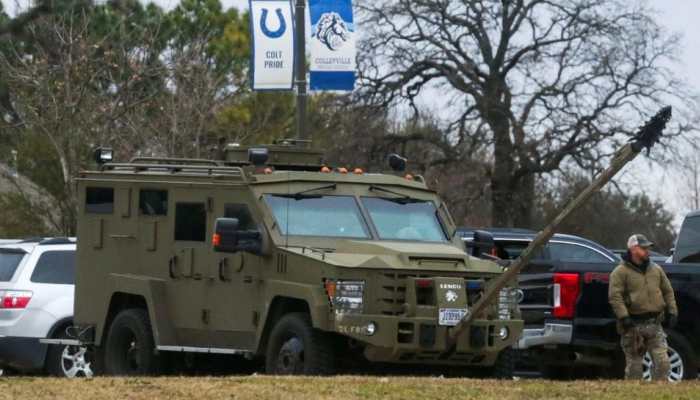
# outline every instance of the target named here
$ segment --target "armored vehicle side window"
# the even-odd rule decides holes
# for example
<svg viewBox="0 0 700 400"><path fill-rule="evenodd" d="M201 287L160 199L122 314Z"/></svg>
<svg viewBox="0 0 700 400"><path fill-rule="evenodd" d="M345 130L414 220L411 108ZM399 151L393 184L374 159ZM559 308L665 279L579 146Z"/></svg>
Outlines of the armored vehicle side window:
<svg viewBox="0 0 700 400"><path fill-rule="evenodd" d="M114 188L108 188L86 187L86 198L85 211L88 213L105 214L109 214L113 213L114 205Z"/></svg>
<svg viewBox="0 0 700 400"><path fill-rule="evenodd" d="M354 198L349 196L315 196L294 198L281 195L266 195L265 200L271 208L278 226L282 234L302 236L363 238L369 238L368 230L361 215L358 205Z"/></svg>
<svg viewBox="0 0 700 400"><path fill-rule="evenodd" d="M75 251L47 251L41 255L30 278L31 282L38 283L61 284L74 284L75 270Z"/></svg>
<svg viewBox="0 0 700 400"><path fill-rule="evenodd" d="M139 197L139 208L141 215L150 216L163 216L167 215L168 201L168 192L165 190L161 190L141 189Z"/></svg>
<svg viewBox="0 0 700 400"><path fill-rule="evenodd" d="M256 230L257 226L255 222L252 217L248 208L245 204L224 204L224 218L234 218L238 219L239 223L239 230Z"/></svg>
<svg viewBox="0 0 700 400"><path fill-rule="evenodd" d="M177 203L175 213L175 241L197 241L204 242L206 235L206 212L204 203Z"/></svg>

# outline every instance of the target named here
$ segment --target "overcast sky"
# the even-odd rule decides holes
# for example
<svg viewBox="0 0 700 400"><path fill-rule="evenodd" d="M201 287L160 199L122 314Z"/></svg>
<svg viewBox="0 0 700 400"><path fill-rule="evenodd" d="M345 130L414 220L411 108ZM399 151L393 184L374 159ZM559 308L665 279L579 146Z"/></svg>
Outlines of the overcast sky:
<svg viewBox="0 0 700 400"><path fill-rule="evenodd" d="M659 12L660 23L671 32L682 34L680 62L675 68L678 74L686 79L693 91L700 92L700 19L700 0L647 0L649 4ZM679 198L679 194L677 174L664 170L661 166L649 164L643 157L639 157L634 163L634 167L628 167L622 180L629 184L649 193L652 197L663 200L667 209L676 213L676 224L679 224L684 213L688 211L684 209ZM12 13L19 3L20 8L30 4L32 0L0 0L4 3L5 9ZM248 0L220 0L225 7L236 7L240 9L248 9ZM180 2L176 0L154 0L154 2L165 8L171 9Z"/></svg>

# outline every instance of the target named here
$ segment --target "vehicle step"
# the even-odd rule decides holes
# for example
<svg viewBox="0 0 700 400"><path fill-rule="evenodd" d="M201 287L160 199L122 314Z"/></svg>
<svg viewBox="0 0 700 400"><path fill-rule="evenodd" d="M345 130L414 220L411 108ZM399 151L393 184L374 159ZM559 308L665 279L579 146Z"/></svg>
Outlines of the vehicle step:
<svg viewBox="0 0 700 400"><path fill-rule="evenodd" d="M84 345L86 344L76 339L39 339L40 343L44 344L57 345L66 345L79 346Z"/></svg>

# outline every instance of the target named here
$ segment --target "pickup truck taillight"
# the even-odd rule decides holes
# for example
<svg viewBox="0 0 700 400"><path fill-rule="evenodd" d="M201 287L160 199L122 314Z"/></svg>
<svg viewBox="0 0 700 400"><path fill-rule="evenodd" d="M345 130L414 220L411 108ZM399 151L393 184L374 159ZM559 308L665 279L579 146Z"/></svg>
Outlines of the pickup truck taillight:
<svg viewBox="0 0 700 400"><path fill-rule="evenodd" d="M0 309L25 309L32 296L32 291L0 291Z"/></svg>
<svg viewBox="0 0 700 400"><path fill-rule="evenodd" d="M579 275L570 273L554 273L553 298L554 302L553 315L556 318L574 318L576 302L580 291L579 280Z"/></svg>

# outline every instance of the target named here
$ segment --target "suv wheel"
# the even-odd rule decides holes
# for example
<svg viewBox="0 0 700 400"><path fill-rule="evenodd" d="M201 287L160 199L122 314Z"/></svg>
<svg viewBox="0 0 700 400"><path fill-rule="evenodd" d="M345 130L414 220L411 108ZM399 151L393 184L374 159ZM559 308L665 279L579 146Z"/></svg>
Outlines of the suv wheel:
<svg viewBox="0 0 700 400"><path fill-rule="evenodd" d="M45 368L50 375L69 378L84 377L90 378L94 376L93 352L85 346L61 345L50 345L47 355ZM64 332L55 337L61 339L67 339L68 337Z"/></svg>
<svg viewBox="0 0 700 400"><path fill-rule="evenodd" d="M668 380L671 382L677 382L683 380L694 379L698 369L697 361L693 349L685 338L675 331L667 330L668 350L668 354L670 365L670 370ZM652 380L652 375L653 362L649 353L646 353L643 359L643 376L644 380Z"/></svg>
<svg viewBox="0 0 700 400"><path fill-rule="evenodd" d="M127 309L119 313L112 322L104 345L105 349L105 370L108 375L148 375L157 373L159 369L159 360L155 353L154 339L147 311L143 309Z"/></svg>
<svg viewBox="0 0 700 400"><path fill-rule="evenodd" d="M291 375L327 375L334 373L334 359L333 350L328 335L312 327L309 315L302 313L292 313L281 318L276 324L271 332L266 354L266 372L270 374Z"/></svg>

